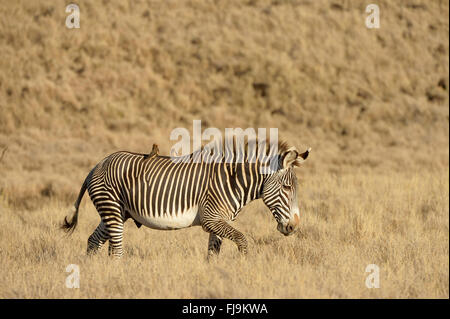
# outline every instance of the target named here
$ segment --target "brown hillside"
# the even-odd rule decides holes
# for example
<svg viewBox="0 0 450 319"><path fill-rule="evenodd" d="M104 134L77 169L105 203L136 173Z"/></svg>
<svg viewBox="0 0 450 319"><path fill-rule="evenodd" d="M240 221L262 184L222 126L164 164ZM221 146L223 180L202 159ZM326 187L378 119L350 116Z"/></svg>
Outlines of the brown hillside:
<svg viewBox="0 0 450 319"><path fill-rule="evenodd" d="M167 153L174 142L169 141L170 131L176 127L192 128L192 119L201 119L204 127L277 127L282 135L300 148L311 146L315 154L305 175L317 169L336 172L358 169L401 170L441 169L448 166L449 81L448 69L448 1L379 1L381 29L365 28L365 1L158 1L100 2L80 1L81 29L66 29L65 1L8 1L1 5L0 34L0 148L8 147L0 167L2 189L12 199L21 197L16 188L26 197L48 192L62 194L75 191L91 166L108 153L121 149L147 152L153 143L159 143L162 153Z"/></svg>

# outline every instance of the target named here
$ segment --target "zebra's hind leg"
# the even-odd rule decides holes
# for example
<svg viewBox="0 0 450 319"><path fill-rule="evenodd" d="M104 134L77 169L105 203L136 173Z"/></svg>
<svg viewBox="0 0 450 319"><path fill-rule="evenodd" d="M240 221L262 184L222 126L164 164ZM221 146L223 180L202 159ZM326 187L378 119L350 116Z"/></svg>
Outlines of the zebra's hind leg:
<svg viewBox="0 0 450 319"><path fill-rule="evenodd" d="M100 222L100 223L95 230L90 236L88 240L87 251L87 255L92 255L98 252L99 250L109 238L108 232L107 231L103 222Z"/></svg>
<svg viewBox="0 0 450 319"><path fill-rule="evenodd" d="M108 254L116 258L121 258L123 255L123 232L124 222L121 215L116 215L108 217L108 224L105 225L108 231L109 237L109 245Z"/></svg>
<svg viewBox="0 0 450 319"><path fill-rule="evenodd" d="M210 260L212 257L217 256L219 255L222 242L223 239L219 236L213 233L210 233L209 235L208 250L207 260Z"/></svg>

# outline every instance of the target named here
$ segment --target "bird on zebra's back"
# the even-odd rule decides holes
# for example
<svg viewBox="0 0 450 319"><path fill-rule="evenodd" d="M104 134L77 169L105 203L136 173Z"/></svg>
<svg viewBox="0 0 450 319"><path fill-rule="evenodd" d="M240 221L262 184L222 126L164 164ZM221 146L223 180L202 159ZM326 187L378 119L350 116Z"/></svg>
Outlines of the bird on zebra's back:
<svg viewBox="0 0 450 319"><path fill-rule="evenodd" d="M153 144L152 151L148 154L144 156L144 159L147 160L151 159L158 155L159 153L159 149L157 144Z"/></svg>
<svg viewBox="0 0 450 319"><path fill-rule="evenodd" d="M219 254L223 238L231 240L237 245L239 251L246 254L248 245L245 236L228 222L235 220L242 208L252 201L261 198L273 215L277 223L277 230L286 236L292 234L301 221L298 202L298 183L294 168L301 165L307 158L311 149L301 153L295 148L284 142L272 143L257 140L240 147L235 141L230 144L226 142L225 152L216 152L214 148L203 147L188 155L177 157L159 155L158 145L154 144L150 154L143 154L121 151L111 154L98 163L87 175L74 205L74 212L70 222L66 217L62 226L67 232L72 232L77 224L80 203L86 189L100 216L100 223L88 239L87 254L94 254L109 240L109 254L120 258L123 254L123 226L125 221L130 218L139 226L144 225L150 228L164 230L180 229L193 226L201 226L209 235L207 258ZM261 149L265 155L261 158L256 156ZM254 146L258 152L251 151L250 144Z"/></svg>

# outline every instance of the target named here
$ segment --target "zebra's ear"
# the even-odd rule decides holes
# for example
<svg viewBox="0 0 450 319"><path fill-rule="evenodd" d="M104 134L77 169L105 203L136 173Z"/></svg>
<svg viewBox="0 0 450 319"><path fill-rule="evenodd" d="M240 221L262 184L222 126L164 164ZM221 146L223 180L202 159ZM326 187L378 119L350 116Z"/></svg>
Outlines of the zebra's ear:
<svg viewBox="0 0 450 319"><path fill-rule="evenodd" d="M308 148L308 150L300 154L299 155L296 159L293 164L295 166L300 166L307 158L311 150L311 148Z"/></svg>
<svg viewBox="0 0 450 319"><path fill-rule="evenodd" d="M282 162L283 168L287 168L293 165L297 159L299 155L299 154L296 149L292 147L282 154Z"/></svg>

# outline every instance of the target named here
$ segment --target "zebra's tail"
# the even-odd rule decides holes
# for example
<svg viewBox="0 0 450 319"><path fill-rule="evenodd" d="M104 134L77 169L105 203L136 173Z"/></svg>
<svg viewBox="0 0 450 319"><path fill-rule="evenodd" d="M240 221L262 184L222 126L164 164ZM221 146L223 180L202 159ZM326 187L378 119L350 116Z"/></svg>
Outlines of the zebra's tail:
<svg viewBox="0 0 450 319"><path fill-rule="evenodd" d="M72 209L71 214L72 212L72 217L70 222L68 221L67 216L64 219L64 221L61 227L66 232L71 234L75 229L77 224L78 218L79 206L82 199L87 188L88 180L90 178L91 174L89 174L86 178L80 190L79 195Z"/></svg>

